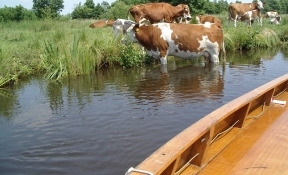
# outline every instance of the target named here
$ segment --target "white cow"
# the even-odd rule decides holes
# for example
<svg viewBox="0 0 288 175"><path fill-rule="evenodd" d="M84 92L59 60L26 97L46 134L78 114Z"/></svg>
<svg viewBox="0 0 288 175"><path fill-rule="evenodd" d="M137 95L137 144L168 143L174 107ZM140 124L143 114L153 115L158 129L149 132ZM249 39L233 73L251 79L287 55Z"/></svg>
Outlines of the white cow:
<svg viewBox="0 0 288 175"><path fill-rule="evenodd" d="M127 28L133 24L135 24L135 22L130 20L124 19L118 19L114 22L113 27L114 36L115 38L117 37L125 35L127 31ZM125 26L124 24L125 22L126 24ZM131 25L126 25L128 24L129 24Z"/></svg>

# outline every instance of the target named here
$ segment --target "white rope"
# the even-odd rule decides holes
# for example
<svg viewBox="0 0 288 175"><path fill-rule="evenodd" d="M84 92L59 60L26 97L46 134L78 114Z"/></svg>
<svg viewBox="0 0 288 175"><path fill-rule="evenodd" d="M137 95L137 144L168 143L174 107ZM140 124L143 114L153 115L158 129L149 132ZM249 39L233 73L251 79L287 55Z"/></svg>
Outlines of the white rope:
<svg viewBox="0 0 288 175"><path fill-rule="evenodd" d="M256 116L252 116L245 119L247 120L253 118L257 118L263 114L265 105L266 102L263 103L265 104L263 104L261 113Z"/></svg>
<svg viewBox="0 0 288 175"><path fill-rule="evenodd" d="M280 95L285 92L287 88L285 88L285 89L276 95L272 97L274 98L278 97Z"/></svg>
<svg viewBox="0 0 288 175"><path fill-rule="evenodd" d="M132 167L130 168L129 168L127 172L126 171L125 175L130 175L131 172L136 172L150 175L155 175L153 173L146 171L142 170L138 170Z"/></svg>
<svg viewBox="0 0 288 175"><path fill-rule="evenodd" d="M199 153L198 153L190 159L185 165L181 167L181 169L176 172L175 171L175 175L179 174L180 173L188 166L189 166L191 161L199 155Z"/></svg>
<svg viewBox="0 0 288 175"><path fill-rule="evenodd" d="M233 128L239 121L238 119L234 124L227 129L222 132L217 134L216 137L213 138L210 143L211 144L221 135L227 132Z"/></svg>

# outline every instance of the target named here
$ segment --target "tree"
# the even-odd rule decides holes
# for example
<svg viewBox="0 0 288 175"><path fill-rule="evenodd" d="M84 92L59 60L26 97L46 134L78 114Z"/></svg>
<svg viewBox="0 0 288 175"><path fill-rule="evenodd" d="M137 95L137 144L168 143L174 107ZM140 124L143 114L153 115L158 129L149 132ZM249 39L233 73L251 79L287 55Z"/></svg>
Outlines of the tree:
<svg viewBox="0 0 288 175"><path fill-rule="evenodd" d="M130 5L126 5L124 2L120 1L117 1L113 3L107 12L108 13L103 13L100 17L103 19L114 19L121 18L125 19L127 18L127 14L128 10L130 7Z"/></svg>
<svg viewBox="0 0 288 175"><path fill-rule="evenodd" d="M84 5L80 5L82 4L80 3L77 5L76 6L72 13L71 12L72 19L85 19L89 18L89 14L92 13L91 9Z"/></svg>
<svg viewBox="0 0 288 175"><path fill-rule="evenodd" d="M37 18L32 10L28 10L23 7L23 6L20 5L15 7L10 7L4 6L4 8L0 8L0 22L15 21L30 20L34 20Z"/></svg>
<svg viewBox="0 0 288 175"><path fill-rule="evenodd" d="M288 0L280 0L280 3L282 8L282 12L279 12L283 14L288 14Z"/></svg>
<svg viewBox="0 0 288 175"><path fill-rule="evenodd" d="M101 15L105 12L104 9L100 4L99 2L95 7L94 10L95 18L100 18L100 14Z"/></svg>
<svg viewBox="0 0 288 175"><path fill-rule="evenodd" d="M93 1L94 0L86 0L86 3L85 1L84 5L87 10L86 14L86 18L95 18L96 17L95 12L95 5Z"/></svg>
<svg viewBox="0 0 288 175"><path fill-rule="evenodd" d="M59 16L60 14L60 13L64 7L63 3L65 2L62 0L33 0L33 6L32 8L38 18L55 18Z"/></svg>
<svg viewBox="0 0 288 175"><path fill-rule="evenodd" d="M91 9L94 9L95 5L93 1L94 0L86 0L85 4L84 2L84 6L85 6Z"/></svg>

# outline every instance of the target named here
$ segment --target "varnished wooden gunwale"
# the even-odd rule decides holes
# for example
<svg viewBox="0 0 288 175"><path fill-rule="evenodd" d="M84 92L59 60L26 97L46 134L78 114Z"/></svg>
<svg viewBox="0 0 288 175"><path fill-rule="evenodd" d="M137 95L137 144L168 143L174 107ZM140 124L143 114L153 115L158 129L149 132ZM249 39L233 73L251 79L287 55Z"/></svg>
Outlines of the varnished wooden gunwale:
<svg viewBox="0 0 288 175"><path fill-rule="evenodd" d="M203 172L210 167L225 149L232 145L237 138L250 126L258 121L254 117L262 113L263 107L271 109L271 98L276 95L283 92L284 96L282 96L287 102L288 98L284 97L288 92L288 73L270 82L243 95L212 112L180 133L165 144L136 167L137 170L143 170L155 175L174 175L195 174ZM142 175L144 174L132 171L130 175ZM277 113L273 114L277 119ZM223 132L225 134L218 135ZM288 162L288 158L284 161ZM190 160L189 164L186 163Z"/></svg>

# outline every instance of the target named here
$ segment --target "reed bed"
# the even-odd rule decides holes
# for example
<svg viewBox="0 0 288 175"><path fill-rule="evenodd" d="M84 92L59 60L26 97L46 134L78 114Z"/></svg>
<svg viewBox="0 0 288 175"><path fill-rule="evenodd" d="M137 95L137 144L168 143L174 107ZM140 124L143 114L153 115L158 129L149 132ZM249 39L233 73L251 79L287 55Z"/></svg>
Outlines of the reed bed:
<svg viewBox="0 0 288 175"><path fill-rule="evenodd" d="M122 45L119 38L114 38L111 27L92 29L88 26L95 21L89 20L57 20L10 22L0 24L0 38L3 40L0 43L0 87L8 84L12 82L16 82L20 79L38 73L44 74L47 79L59 79L63 77L88 74L107 67L119 66L126 68L145 65L153 63L154 59L147 57L138 45L132 44L126 46ZM287 46L288 33L287 16L283 17L280 25L274 25L268 24L267 20L263 19L263 27L255 25L252 27L247 27L245 23L238 23L237 29L232 26L228 27L225 20L227 16L219 16L223 21L223 26L226 50L249 50L272 47L280 45Z"/></svg>

